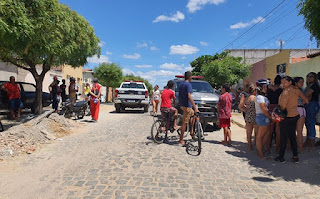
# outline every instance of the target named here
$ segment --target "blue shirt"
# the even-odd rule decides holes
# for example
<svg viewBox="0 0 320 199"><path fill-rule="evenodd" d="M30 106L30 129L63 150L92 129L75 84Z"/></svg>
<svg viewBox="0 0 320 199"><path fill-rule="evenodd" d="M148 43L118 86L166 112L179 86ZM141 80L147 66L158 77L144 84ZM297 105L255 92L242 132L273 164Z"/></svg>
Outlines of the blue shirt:
<svg viewBox="0 0 320 199"><path fill-rule="evenodd" d="M190 83L185 81L181 83L179 87L179 102L180 106L187 107L192 107L192 105L189 100L188 97L188 93L192 93L192 87Z"/></svg>

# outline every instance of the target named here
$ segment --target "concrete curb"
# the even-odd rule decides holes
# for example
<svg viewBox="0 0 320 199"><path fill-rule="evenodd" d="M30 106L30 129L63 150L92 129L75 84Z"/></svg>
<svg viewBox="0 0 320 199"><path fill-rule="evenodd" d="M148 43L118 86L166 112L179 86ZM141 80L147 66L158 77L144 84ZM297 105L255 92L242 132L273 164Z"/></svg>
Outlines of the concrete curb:
<svg viewBox="0 0 320 199"><path fill-rule="evenodd" d="M44 118L48 118L54 111L55 110L49 110L51 111L46 111L38 116L25 123L26 124L32 125L36 125L40 123Z"/></svg>

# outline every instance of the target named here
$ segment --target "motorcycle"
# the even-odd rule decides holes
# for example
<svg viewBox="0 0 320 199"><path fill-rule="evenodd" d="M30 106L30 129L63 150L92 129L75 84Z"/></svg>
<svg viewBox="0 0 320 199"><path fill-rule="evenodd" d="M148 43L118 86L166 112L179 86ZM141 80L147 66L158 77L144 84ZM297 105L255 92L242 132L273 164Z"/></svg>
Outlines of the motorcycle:
<svg viewBox="0 0 320 199"><path fill-rule="evenodd" d="M57 112L61 115L63 115L67 118L75 117L75 119L83 119L86 114L86 112L88 108L88 103L85 101L81 101L74 103L72 103L70 99L65 100L67 101L61 103L61 108L59 112Z"/></svg>

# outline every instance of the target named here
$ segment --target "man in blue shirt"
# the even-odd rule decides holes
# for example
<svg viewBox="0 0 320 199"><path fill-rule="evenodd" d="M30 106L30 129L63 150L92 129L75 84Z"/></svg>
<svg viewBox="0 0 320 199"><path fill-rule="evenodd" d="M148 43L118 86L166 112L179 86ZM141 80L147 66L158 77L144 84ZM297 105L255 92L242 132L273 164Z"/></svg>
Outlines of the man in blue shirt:
<svg viewBox="0 0 320 199"><path fill-rule="evenodd" d="M199 113L198 109L195 104L191 95L192 91L192 84L191 86L190 82L192 79L192 74L190 71L186 71L184 77L185 77L185 81L180 84L179 89L179 101L180 107L183 112L183 123L181 127L180 139L178 143L179 144L183 146L186 144L183 140L184 133L186 128L186 126L189 122L189 120L191 124L190 135L194 137L194 128L193 130L194 123L194 119L191 119L191 122L189 118L194 115L194 111ZM193 106L194 110L192 108Z"/></svg>

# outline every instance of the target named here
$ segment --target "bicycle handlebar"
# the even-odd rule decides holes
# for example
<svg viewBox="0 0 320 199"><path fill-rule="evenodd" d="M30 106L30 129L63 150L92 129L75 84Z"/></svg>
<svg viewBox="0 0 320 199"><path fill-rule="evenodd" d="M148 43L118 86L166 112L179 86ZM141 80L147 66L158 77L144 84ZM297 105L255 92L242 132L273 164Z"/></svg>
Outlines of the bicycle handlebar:
<svg viewBox="0 0 320 199"><path fill-rule="evenodd" d="M193 114L197 117L201 116L201 113L200 112L196 112Z"/></svg>

